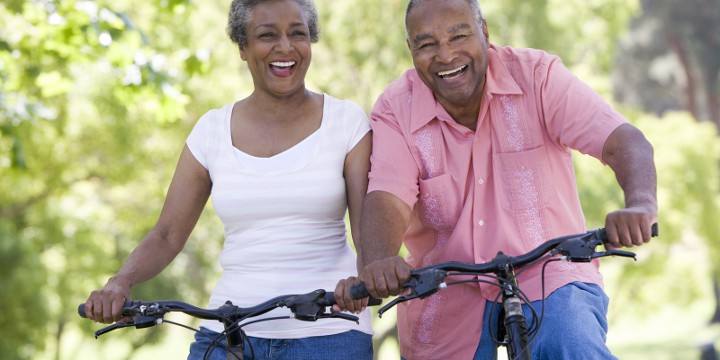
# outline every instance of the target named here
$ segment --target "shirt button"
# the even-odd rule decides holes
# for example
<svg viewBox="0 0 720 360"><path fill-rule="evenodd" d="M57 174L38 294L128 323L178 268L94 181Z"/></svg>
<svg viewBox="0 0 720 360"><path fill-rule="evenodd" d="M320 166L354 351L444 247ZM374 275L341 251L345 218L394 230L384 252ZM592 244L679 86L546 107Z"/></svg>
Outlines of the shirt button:
<svg viewBox="0 0 720 360"><path fill-rule="evenodd" d="M485 222L484 224L484 220L480 220L478 223L479 226L484 226Z"/></svg>
<svg viewBox="0 0 720 360"><path fill-rule="evenodd" d="M482 178L481 177L478 181L478 182L480 185L484 184L484 179Z"/></svg>

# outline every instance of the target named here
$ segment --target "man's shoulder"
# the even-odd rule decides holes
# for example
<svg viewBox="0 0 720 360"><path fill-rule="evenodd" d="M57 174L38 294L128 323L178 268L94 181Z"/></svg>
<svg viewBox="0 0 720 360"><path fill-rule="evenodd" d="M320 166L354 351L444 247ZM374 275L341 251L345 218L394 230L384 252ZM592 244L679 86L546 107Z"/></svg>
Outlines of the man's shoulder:
<svg viewBox="0 0 720 360"><path fill-rule="evenodd" d="M414 68L410 68L404 72L401 76L392 81L384 90L381 96L387 98L393 98L410 93L411 94L416 87L418 83L422 83L417 73L417 72Z"/></svg>
<svg viewBox="0 0 720 360"><path fill-rule="evenodd" d="M525 62L543 62L550 58L559 58L555 55L549 53L543 50L532 48L516 48L509 46L502 46L492 45L491 50L501 61L508 62L514 61Z"/></svg>

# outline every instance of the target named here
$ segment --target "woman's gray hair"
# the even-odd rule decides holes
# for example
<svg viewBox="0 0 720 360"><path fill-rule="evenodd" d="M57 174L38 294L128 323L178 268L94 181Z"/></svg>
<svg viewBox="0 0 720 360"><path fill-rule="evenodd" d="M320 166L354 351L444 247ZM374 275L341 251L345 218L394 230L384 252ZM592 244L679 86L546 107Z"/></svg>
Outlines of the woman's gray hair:
<svg viewBox="0 0 720 360"><path fill-rule="evenodd" d="M479 24L482 22L483 18L482 12L479 4L477 0L465 0L471 8L478 23ZM410 13L415 7L425 0L409 0L406 10L405 19L405 23L406 33L407 35L407 20Z"/></svg>
<svg viewBox="0 0 720 360"><path fill-rule="evenodd" d="M251 18L253 9L258 5L264 2L273 0L233 0L230 9L228 17L228 23L226 29L228 35L232 41L241 47L246 46L248 42L247 28ZM307 19L310 39L312 43L318 42L319 36L318 13L312 0L292 0L297 2L301 7Z"/></svg>

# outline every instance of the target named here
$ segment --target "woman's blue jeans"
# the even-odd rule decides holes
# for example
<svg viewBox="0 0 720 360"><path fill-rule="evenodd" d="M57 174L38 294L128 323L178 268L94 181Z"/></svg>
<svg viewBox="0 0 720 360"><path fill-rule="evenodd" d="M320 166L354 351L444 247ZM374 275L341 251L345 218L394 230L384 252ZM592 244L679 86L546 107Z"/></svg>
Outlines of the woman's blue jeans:
<svg viewBox="0 0 720 360"><path fill-rule="evenodd" d="M296 339L268 339L249 337L249 345L245 340L244 360L276 360L315 359L321 360L352 359L373 360L373 353L372 336L362 332L353 330L333 335L311 337ZM223 346L213 346L213 339L219 337L218 333L201 327L200 332L195 334L195 341L191 345L188 360L226 360L227 353ZM212 352L208 358L204 357L209 347ZM224 336L221 343L226 344Z"/></svg>

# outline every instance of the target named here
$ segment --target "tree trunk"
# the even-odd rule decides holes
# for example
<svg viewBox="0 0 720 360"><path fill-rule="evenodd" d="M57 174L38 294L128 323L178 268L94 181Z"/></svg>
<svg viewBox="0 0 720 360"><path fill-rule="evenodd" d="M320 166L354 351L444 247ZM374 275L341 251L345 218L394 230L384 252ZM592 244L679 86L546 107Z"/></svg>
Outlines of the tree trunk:
<svg viewBox="0 0 720 360"><path fill-rule="evenodd" d="M715 125L720 133L720 101L718 98L717 82L712 80L714 78L708 78L708 83L706 86L706 96L707 100L708 114L710 119Z"/></svg>
<svg viewBox="0 0 720 360"><path fill-rule="evenodd" d="M720 282L716 273L713 278L713 291L715 302L715 310L713 315L710 320L710 324L720 323Z"/></svg>
<svg viewBox="0 0 720 360"><path fill-rule="evenodd" d="M64 316L59 319L57 328L56 333L56 337L55 339L56 343L55 356L55 360L60 360L61 358L61 352L62 354L61 347L62 341L61 341L63 333L64 333L64 326L66 322L65 318Z"/></svg>
<svg viewBox="0 0 720 360"><path fill-rule="evenodd" d="M680 36L676 33L674 29L670 28L665 31L669 46L677 57L683 69L686 79L686 96L685 100L687 109L697 121L702 120L698 111L697 96L696 97L697 82L693 73L693 67L691 64L688 53L684 46Z"/></svg>

